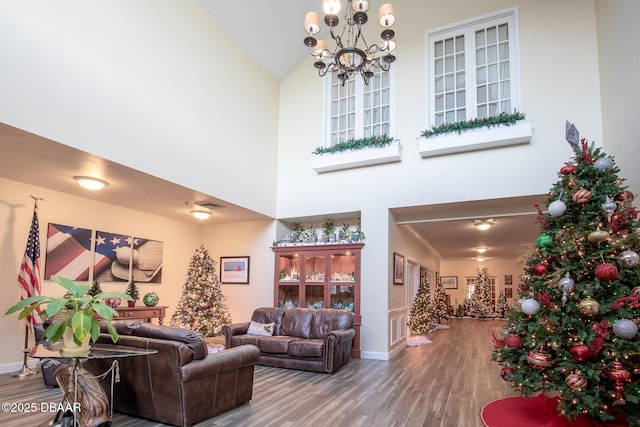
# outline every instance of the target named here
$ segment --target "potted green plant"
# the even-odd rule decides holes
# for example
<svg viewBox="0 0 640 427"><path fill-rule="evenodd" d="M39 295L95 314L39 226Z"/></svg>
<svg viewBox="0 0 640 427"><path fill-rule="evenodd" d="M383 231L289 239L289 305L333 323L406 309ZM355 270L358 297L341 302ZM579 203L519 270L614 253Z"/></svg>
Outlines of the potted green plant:
<svg viewBox="0 0 640 427"><path fill-rule="evenodd" d="M324 236L324 241L328 243L332 243L335 242L336 235L335 234L335 227L333 219L329 219L324 222L322 228Z"/></svg>
<svg viewBox="0 0 640 427"><path fill-rule="evenodd" d="M104 322L114 343L120 337L112 323L113 317L118 315L117 311L105 303L105 299L118 297L130 301L131 297L120 292L102 292L95 295L89 295L89 285L78 284L67 278L55 275L50 278L68 291L64 296L56 298L47 296L34 296L21 300L6 311L5 315L20 311L19 320L24 319L36 309L43 309L44 314L52 321L45 331L45 338L52 342L56 342L63 338L65 348L69 349L75 346L80 352L88 350L89 340L96 341L100 333L100 323ZM71 353L73 349L66 352Z"/></svg>
<svg viewBox="0 0 640 427"><path fill-rule="evenodd" d="M129 282L126 291L125 289L125 294L129 296L128 302L128 306L130 307L134 307L136 302L139 298L139 291L136 283L133 277Z"/></svg>

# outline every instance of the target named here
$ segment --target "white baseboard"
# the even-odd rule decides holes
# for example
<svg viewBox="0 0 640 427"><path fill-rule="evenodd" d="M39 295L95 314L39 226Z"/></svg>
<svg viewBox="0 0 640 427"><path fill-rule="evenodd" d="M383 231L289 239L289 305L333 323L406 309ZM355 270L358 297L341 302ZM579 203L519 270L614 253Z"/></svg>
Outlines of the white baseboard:
<svg viewBox="0 0 640 427"><path fill-rule="evenodd" d="M0 374L5 374L17 372L22 370L23 364L22 362L13 362L15 363L0 364ZM27 366L31 369L36 370L38 361L36 360L27 360Z"/></svg>
<svg viewBox="0 0 640 427"><path fill-rule="evenodd" d="M389 353L361 351L361 359L378 360L382 360L386 361L389 360Z"/></svg>

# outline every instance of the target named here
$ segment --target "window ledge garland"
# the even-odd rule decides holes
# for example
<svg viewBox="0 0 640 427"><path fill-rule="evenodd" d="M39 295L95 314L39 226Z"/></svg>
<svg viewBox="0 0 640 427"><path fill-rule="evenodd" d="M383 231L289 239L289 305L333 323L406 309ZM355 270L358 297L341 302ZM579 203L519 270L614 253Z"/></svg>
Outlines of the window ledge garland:
<svg viewBox="0 0 640 427"><path fill-rule="evenodd" d="M419 151L422 158L493 148L529 143L532 135L532 120L525 120L525 114L516 112L512 114L503 113L500 116L447 124L423 131L419 139Z"/></svg>
<svg viewBox="0 0 640 427"><path fill-rule="evenodd" d="M313 152L312 167L317 173L321 173L387 163L400 161L401 146L400 141L386 135L381 136L358 139L353 139L346 142L341 142L330 147L319 147Z"/></svg>

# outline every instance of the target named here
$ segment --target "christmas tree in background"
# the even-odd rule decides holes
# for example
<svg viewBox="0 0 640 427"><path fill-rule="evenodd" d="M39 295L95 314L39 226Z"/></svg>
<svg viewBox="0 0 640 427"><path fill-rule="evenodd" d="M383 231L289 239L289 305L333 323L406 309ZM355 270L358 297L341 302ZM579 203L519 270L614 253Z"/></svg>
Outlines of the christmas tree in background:
<svg viewBox="0 0 640 427"><path fill-rule="evenodd" d="M438 281L435 288L433 298L433 319L437 319L438 323L439 322L444 319L447 319L449 315L449 308L446 302L447 295L442 287L442 284Z"/></svg>
<svg viewBox="0 0 640 427"><path fill-rule="evenodd" d="M505 295L503 291L501 291L498 298L496 312L499 316L504 318L508 314L509 308Z"/></svg>
<svg viewBox="0 0 640 427"><path fill-rule="evenodd" d="M513 386L525 397L541 392L558 396L558 410L568 418L582 416L604 421L623 416L631 427L640 425L640 338L637 325L640 319L640 274L639 237L637 231L637 211L632 205L634 195L623 186L613 159L585 140L580 140L574 127L567 123L567 138L575 153L574 159L560 168L558 181L552 187L546 205L548 212L543 214L540 206L538 217L541 233L527 257L524 288L520 293L521 300L520 309L511 311L503 339L496 339L493 357L501 365L503 378L513 381Z"/></svg>
<svg viewBox="0 0 640 427"><path fill-rule="evenodd" d="M97 280L93 280L90 288L87 292L88 295L94 296L99 294L103 292L99 283Z"/></svg>
<svg viewBox="0 0 640 427"><path fill-rule="evenodd" d="M433 330L434 326L431 303L430 286L426 274L421 274L419 286L408 319L408 325L411 330L417 334L425 336L429 332Z"/></svg>
<svg viewBox="0 0 640 427"><path fill-rule="evenodd" d="M488 317L493 314L494 311L490 285L486 275L487 267L480 267L475 283L474 292L471 297L471 315L478 317Z"/></svg>
<svg viewBox="0 0 640 427"><path fill-rule="evenodd" d="M183 292L176 309L171 319L171 326L186 328L199 333L205 337L212 337L220 334L222 327L231 323L231 318L224 303L226 299L222 292L216 271L217 262L211 258L203 244L197 249L192 257L188 268L186 280L182 287Z"/></svg>

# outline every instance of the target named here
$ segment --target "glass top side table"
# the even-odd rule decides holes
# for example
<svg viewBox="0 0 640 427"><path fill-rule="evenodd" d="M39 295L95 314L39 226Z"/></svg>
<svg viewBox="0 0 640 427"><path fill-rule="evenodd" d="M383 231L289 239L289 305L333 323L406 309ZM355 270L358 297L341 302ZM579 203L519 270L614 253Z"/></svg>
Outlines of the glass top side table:
<svg viewBox="0 0 640 427"><path fill-rule="evenodd" d="M112 344L93 344L88 352L67 354L62 349L61 343L54 344L39 344L31 349L28 356L43 360L48 359L59 365L53 372L63 393L62 408L68 408L72 412L74 425L85 427L96 427L104 425L110 425L112 416L110 403L107 394L98 380L111 372L111 388L119 376L118 359L126 357L155 355L159 351ZM82 362L91 359L115 359L110 369L99 375L90 372L82 366ZM58 420L62 411L58 411L54 420L54 425Z"/></svg>

